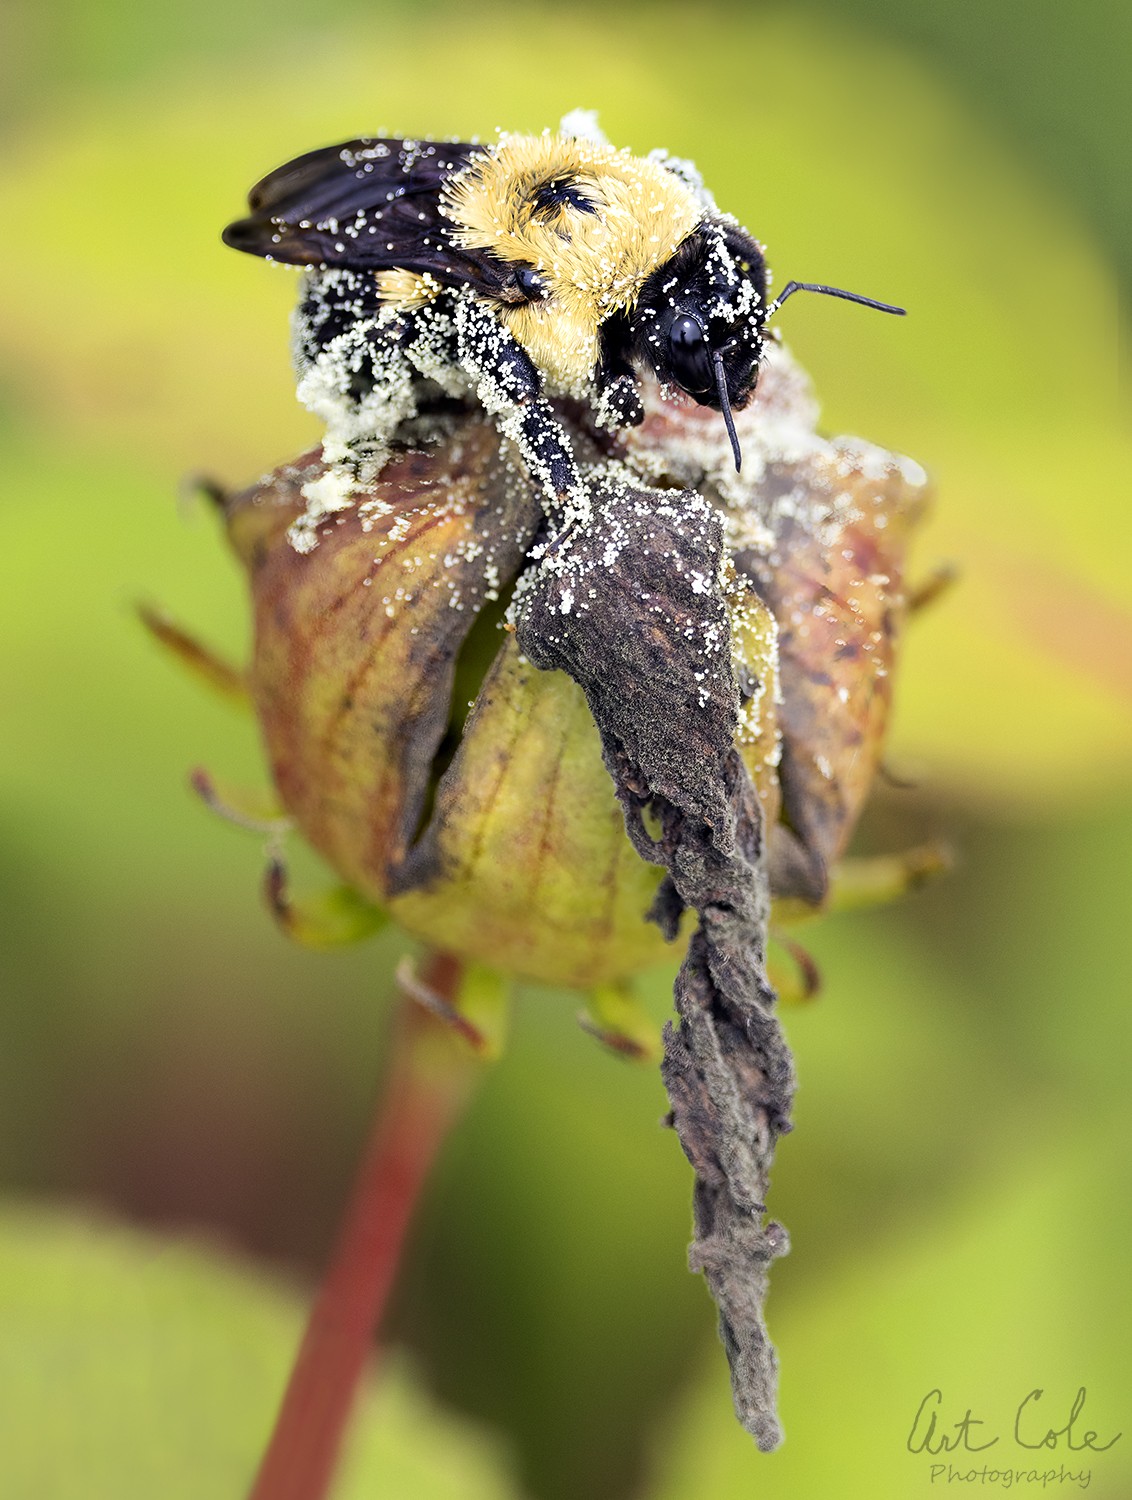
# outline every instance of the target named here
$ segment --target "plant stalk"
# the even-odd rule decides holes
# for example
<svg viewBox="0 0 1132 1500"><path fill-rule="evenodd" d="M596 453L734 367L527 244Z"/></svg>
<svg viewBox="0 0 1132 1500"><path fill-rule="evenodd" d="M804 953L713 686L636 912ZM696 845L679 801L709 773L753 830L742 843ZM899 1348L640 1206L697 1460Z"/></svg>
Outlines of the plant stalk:
<svg viewBox="0 0 1132 1500"><path fill-rule="evenodd" d="M326 1500L333 1482L347 1426L397 1271L411 1219L440 1148L461 1111L481 1066L471 1048L444 1023L407 995L396 1018L391 1063L335 1250L313 1306L266 1452L248 1500ZM426 962L420 979L442 1002L454 1003L462 968L453 956L439 952Z"/></svg>

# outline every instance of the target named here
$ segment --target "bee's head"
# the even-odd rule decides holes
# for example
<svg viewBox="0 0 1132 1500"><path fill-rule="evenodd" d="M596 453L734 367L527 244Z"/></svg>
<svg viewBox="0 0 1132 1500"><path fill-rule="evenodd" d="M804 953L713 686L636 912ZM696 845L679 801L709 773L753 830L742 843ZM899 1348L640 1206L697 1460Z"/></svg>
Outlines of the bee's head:
<svg viewBox="0 0 1132 1500"><path fill-rule="evenodd" d="M681 243L674 255L645 281L631 319L636 351L662 382L677 386L701 404L723 412L731 430L730 410L744 407L754 394L763 344L762 328L767 312L765 266L761 245L736 225L708 219Z"/></svg>
<svg viewBox="0 0 1132 1500"><path fill-rule="evenodd" d="M738 470L742 458L731 412L747 405L754 396L763 348L765 322L795 290L809 290L833 295L896 314L904 310L822 284L790 282L774 302L767 301L765 262L761 245L732 221L706 219L680 244L673 256L646 279L630 321L635 351L662 382L676 385L703 405L723 412Z"/></svg>

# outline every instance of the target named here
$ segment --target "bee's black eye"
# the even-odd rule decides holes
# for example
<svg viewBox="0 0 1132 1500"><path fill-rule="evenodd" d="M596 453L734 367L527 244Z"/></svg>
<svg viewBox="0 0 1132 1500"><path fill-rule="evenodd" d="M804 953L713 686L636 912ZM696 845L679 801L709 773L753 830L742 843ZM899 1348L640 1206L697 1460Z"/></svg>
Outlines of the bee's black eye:
<svg viewBox="0 0 1132 1500"><path fill-rule="evenodd" d="M703 328L695 318L686 315L675 319L669 331L669 357L672 373L679 385L690 394L708 391L713 386L713 379L710 352Z"/></svg>
<svg viewBox="0 0 1132 1500"><path fill-rule="evenodd" d="M529 267L519 267L516 272L516 279L519 289L529 301L535 301L542 300L545 295L545 287L537 272Z"/></svg>

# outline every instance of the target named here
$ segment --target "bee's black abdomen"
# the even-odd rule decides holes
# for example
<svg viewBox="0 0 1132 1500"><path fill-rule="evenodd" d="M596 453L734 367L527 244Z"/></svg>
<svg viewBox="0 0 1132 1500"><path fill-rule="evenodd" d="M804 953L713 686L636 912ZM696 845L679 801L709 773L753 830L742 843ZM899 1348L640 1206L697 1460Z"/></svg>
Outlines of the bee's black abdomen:
<svg viewBox="0 0 1132 1500"><path fill-rule="evenodd" d="M333 341L361 324L372 322L382 309L377 284L371 275L338 270L328 276L315 275L308 280L297 310L295 323L296 351L301 361L312 361Z"/></svg>

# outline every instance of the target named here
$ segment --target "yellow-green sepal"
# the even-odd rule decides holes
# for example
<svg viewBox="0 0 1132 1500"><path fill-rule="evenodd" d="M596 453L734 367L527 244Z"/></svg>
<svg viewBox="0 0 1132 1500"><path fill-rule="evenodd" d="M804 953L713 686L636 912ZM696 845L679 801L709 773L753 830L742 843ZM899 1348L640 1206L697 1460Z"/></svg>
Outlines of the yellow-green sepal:
<svg viewBox="0 0 1132 1500"><path fill-rule="evenodd" d="M251 709L250 690L246 672L230 663L156 606L143 602L135 606L138 619L151 638L194 679L219 697L244 710Z"/></svg>
<svg viewBox="0 0 1132 1500"><path fill-rule="evenodd" d="M660 1029L627 983L598 984L590 991L585 1009L578 1018L583 1028L617 1055L638 1062L657 1063L662 1049Z"/></svg>
<svg viewBox="0 0 1132 1500"><path fill-rule="evenodd" d="M476 1031L481 1039L478 1050L484 1061L496 1061L503 1053L509 1032L513 986L504 975L484 964L469 961L465 965L454 1003L455 1008L468 1025Z"/></svg>
<svg viewBox="0 0 1132 1500"><path fill-rule="evenodd" d="M401 991L447 1029L450 1036L470 1048L482 1062L496 1061L504 1049L509 1025L512 985L508 979L492 967L472 961L462 961L449 952L435 950L428 954L420 967L407 955L398 966L396 976Z"/></svg>
<svg viewBox="0 0 1132 1500"><path fill-rule="evenodd" d="M296 899L289 893L285 866L280 858L274 857L269 860L264 885L268 905L282 931L294 941L307 948L325 950L349 945L373 936L389 921L385 912L368 901L349 885L336 885L321 892Z"/></svg>
<svg viewBox="0 0 1132 1500"><path fill-rule="evenodd" d="M831 871L827 899L818 907L796 898L776 899L773 908L773 919L776 926L797 924L823 914L865 910L891 902L952 869L955 856L946 844L935 842L913 847L899 852L875 856L854 856L839 861Z"/></svg>

